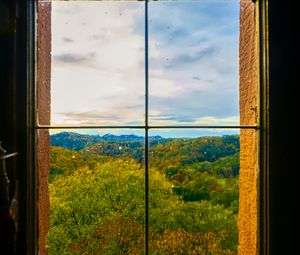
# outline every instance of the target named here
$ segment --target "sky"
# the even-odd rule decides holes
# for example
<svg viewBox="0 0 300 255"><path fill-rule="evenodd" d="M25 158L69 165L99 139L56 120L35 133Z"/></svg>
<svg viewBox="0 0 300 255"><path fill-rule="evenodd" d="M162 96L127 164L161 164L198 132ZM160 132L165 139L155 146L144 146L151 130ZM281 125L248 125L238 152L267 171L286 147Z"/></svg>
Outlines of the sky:
<svg viewBox="0 0 300 255"><path fill-rule="evenodd" d="M143 125L145 117L145 39L144 2L113 1L109 2L97 1L54 1L52 7L52 61L51 94L51 125ZM239 125L238 64L239 15L239 0L201 0L199 1L161 1L149 3L149 125ZM199 130L175 131L163 131L171 135L194 136L213 132ZM233 130L224 132L215 130L215 134L237 132ZM95 129L86 132L95 133L100 131ZM153 131L154 136L161 131Z"/></svg>

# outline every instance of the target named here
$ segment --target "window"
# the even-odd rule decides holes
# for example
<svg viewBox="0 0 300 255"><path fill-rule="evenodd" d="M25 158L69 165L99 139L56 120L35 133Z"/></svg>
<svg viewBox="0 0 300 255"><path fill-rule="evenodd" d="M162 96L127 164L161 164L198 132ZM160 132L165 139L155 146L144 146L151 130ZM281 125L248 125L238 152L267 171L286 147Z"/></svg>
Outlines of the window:
<svg viewBox="0 0 300 255"><path fill-rule="evenodd" d="M41 212L47 212L47 198L49 159L49 143L64 148L52 147L50 173L51 224L48 239L50 253L100 251L116 253L177 254L190 252L220 254L235 253L244 249L257 249L257 181L258 158L257 154L258 124L257 54L254 15L255 8L252 2L243 2L233 1L201 1L187 2L177 1L137 2L59 1L39 3L38 22L38 93L37 104L38 122L36 126L39 142L39 186L46 188L39 195ZM49 219L40 217L40 249L44 249ZM238 249L237 217L238 207L240 211L239 226L243 226L244 233L240 235ZM242 26L249 21L253 30L249 39L246 35L251 27ZM49 54L52 47L52 60ZM56 133L61 129L67 132Z"/></svg>
<svg viewBox="0 0 300 255"><path fill-rule="evenodd" d="M267 1L255 1L257 9L255 13L260 22L260 55L259 61L261 68L260 74L262 92L261 96L262 100L261 109L260 135L264 137L260 141L260 153L262 170L267 170L266 178L260 180L261 185L260 196L264 193L261 200L259 209L261 225L265 226L263 231L259 233L262 237L259 253L267 252L270 247L270 253L294 254L294 246L297 242L292 242L294 235L292 230L296 219L292 213L296 211L292 194L296 194L295 189L296 185L291 185L291 178L283 169L297 157L290 158L293 151L288 141L294 141L294 133L286 123L291 122L290 113L294 102L287 91L288 80L293 74L285 63L288 63L287 57L291 47L287 40L290 29L284 29L291 26L290 18L292 13L287 10L288 5L278 1L272 1L269 5ZM18 151L16 172L17 176L18 199L19 211L17 223L19 228L16 237L16 248L18 253L36 254L36 207L39 207L39 238L43 229L41 219L48 212L43 207L43 201L36 202L35 196L37 189L35 178L35 158L32 152L35 147L35 142L32 131L33 121L34 100L32 90L34 78L34 66L42 64L34 61L34 25L35 21L34 12L35 1L31 0L27 1L17 0L15 1L4 1L0 4L1 20L1 30L0 37L1 43L0 74L0 92L1 102L4 107L0 107L1 117L0 134L3 147L10 153ZM44 188L39 175L39 193L45 194ZM41 252L43 245L42 240L39 247ZM14 19L14 14L18 14L18 19ZM43 23L39 18L39 24ZM270 85L271 91L267 91ZM42 158L45 162L47 157ZM243 13L241 19L245 17ZM7 24L12 26L3 26Z"/></svg>

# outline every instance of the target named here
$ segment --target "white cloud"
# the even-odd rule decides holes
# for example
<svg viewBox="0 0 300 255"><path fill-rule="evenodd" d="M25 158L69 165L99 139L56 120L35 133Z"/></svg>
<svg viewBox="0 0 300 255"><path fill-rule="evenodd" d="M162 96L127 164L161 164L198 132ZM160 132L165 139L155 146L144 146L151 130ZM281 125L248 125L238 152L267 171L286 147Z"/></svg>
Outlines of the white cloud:
<svg viewBox="0 0 300 255"><path fill-rule="evenodd" d="M89 117L83 118L83 116L69 113L97 112L102 114L102 118L92 120L95 124L114 123L109 116L116 112L116 108L121 108L118 112L122 122L143 120L144 110L143 103L144 97L144 37L134 32L135 26L135 17L143 14L143 5L139 3L131 3L128 9L126 3L96 2L54 2L52 6L52 55L53 59L52 72L52 123L57 124L83 124ZM141 106L134 110L134 114L130 112L137 105Z"/></svg>
<svg viewBox="0 0 300 255"><path fill-rule="evenodd" d="M152 114L150 119L151 124L153 124L161 126L183 125L192 126L212 126L233 125L238 125L239 123L239 116L230 116L222 118L220 118L212 116L206 116L191 120L192 121L186 121L182 120L175 115L163 115L159 112L155 112L157 113L153 115Z"/></svg>
<svg viewBox="0 0 300 255"><path fill-rule="evenodd" d="M228 6L221 2L212 4L208 2L182 3L159 2L153 3L150 7L150 59L150 99L151 105L150 114L157 117L151 121L156 124L165 123L171 123L171 119L159 118L159 116L172 116L173 124L184 124L186 119L191 123L207 123L211 121L210 126L220 122L206 116L213 116L218 119L238 115L238 1L232 2ZM228 118L225 123L231 123Z"/></svg>
<svg viewBox="0 0 300 255"><path fill-rule="evenodd" d="M145 81L144 70L144 31L144 2L134 2L70 1L68 2L53 2L52 19L52 124L81 124L102 125L143 124L144 116ZM235 21L238 17L237 12L226 15L232 9L238 8L238 2L229 4L226 8L222 2L210 7L210 1L187 3L150 2L150 31L149 38L150 68L149 72L150 112L152 124L173 125L181 124L208 125L238 124L238 27Z"/></svg>

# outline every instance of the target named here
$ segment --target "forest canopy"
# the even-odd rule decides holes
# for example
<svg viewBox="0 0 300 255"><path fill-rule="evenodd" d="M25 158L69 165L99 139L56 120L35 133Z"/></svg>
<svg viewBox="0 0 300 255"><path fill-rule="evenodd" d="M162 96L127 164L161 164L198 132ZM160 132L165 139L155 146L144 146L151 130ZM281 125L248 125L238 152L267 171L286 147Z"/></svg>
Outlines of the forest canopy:
<svg viewBox="0 0 300 255"><path fill-rule="evenodd" d="M48 234L48 243L51 254L144 254L145 232L145 177L143 155L144 141L135 136L124 139L99 139L95 142L89 142L94 139L84 135L81 140L76 136L80 145L76 147L76 142L65 139L56 139L62 132L51 137L51 141L56 141L51 149L51 165L49 181L51 210L51 228ZM151 254L236 254L238 241L237 217L238 209L239 142L239 136L235 136L166 139L157 137L151 141L150 149L149 190L149 245ZM63 137L73 137L75 134L63 133ZM68 148L72 144L72 149Z"/></svg>

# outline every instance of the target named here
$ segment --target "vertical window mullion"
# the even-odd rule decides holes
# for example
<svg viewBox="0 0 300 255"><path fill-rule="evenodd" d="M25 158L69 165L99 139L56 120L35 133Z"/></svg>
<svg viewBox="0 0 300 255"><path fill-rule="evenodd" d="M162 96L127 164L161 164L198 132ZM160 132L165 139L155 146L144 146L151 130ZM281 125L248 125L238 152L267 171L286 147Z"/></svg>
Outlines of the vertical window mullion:
<svg viewBox="0 0 300 255"><path fill-rule="evenodd" d="M149 141L148 137L149 125L148 104L149 94L148 96L149 90L149 76L148 71L149 73L148 58L149 57L148 50L148 0L145 0L145 254L148 255L149 253Z"/></svg>

